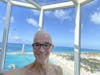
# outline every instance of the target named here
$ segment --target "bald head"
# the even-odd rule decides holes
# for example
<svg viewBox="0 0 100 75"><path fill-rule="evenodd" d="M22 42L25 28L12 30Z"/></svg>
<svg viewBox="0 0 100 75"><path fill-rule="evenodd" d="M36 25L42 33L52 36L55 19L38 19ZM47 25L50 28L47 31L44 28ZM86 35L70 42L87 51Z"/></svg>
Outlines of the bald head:
<svg viewBox="0 0 100 75"><path fill-rule="evenodd" d="M42 30L38 31L35 35L34 40L34 42L48 42L52 43L52 41L50 35L46 32L47 31Z"/></svg>

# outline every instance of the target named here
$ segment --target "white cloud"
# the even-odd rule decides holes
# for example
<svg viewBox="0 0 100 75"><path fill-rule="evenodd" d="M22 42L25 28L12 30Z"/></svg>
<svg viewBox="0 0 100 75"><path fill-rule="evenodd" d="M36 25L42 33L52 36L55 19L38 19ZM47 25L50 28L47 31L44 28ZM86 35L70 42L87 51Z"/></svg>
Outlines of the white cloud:
<svg viewBox="0 0 100 75"><path fill-rule="evenodd" d="M48 15L52 12L50 11L45 11L44 13L47 15Z"/></svg>
<svg viewBox="0 0 100 75"><path fill-rule="evenodd" d="M96 4L96 3L100 1L98 0L92 0L91 2L86 5L87 6L92 6Z"/></svg>
<svg viewBox="0 0 100 75"><path fill-rule="evenodd" d="M14 23L14 17L12 15L10 21L11 19L11 23ZM5 20L6 19L5 15L3 18L2 16L2 20Z"/></svg>
<svg viewBox="0 0 100 75"><path fill-rule="evenodd" d="M8 41L11 42L17 42L21 40L21 38L19 36L10 34L9 39Z"/></svg>
<svg viewBox="0 0 100 75"><path fill-rule="evenodd" d="M11 23L14 23L14 18L15 17L11 16Z"/></svg>
<svg viewBox="0 0 100 75"><path fill-rule="evenodd" d="M27 23L28 23L36 27L38 26L38 24L36 20L32 18L28 18L26 19Z"/></svg>
<svg viewBox="0 0 100 75"><path fill-rule="evenodd" d="M38 10L32 10L34 9L31 10L33 14L38 15L40 15L40 11ZM44 11L44 14L49 15L51 12L52 11Z"/></svg>
<svg viewBox="0 0 100 75"><path fill-rule="evenodd" d="M100 24L100 10L95 12L89 17L91 17L91 21L96 24Z"/></svg>
<svg viewBox="0 0 100 75"><path fill-rule="evenodd" d="M67 11L67 12L61 9L62 10L56 10L54 13L55 17L61 20L68 19L70 19L70 15L69 17L70 11Z"/></svg>
<svg viewBox="0 0 100 75"><path fill-rule="evenodd" d="M20 37L18 36L14 36L13 39L16 40L20 40Z"/></svg>
<svg viewBox="0 0 100 75"><path fill-rule="evenodd" d="M18 35L14 35L10 33L9 35L9 39L14 40L20 40L21 39Z"/></svg>
<svg viewBox="0 0 100 75"><path fill-rule="evenodd" d="M39 12L41 11L37 10L32 9L31 12L32 10L33 14L38 15L41 13Z"/></svg>

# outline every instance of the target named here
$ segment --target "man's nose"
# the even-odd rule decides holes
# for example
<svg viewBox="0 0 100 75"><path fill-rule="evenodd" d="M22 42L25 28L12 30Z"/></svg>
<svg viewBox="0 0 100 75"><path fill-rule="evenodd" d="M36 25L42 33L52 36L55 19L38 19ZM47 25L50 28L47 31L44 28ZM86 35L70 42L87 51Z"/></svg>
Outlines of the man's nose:
<svg viewBox="0 0 100 75"><path fill-rule="evenodd" d="M45 50L42 45L40 48L40 52L44 52Z"/></svg>

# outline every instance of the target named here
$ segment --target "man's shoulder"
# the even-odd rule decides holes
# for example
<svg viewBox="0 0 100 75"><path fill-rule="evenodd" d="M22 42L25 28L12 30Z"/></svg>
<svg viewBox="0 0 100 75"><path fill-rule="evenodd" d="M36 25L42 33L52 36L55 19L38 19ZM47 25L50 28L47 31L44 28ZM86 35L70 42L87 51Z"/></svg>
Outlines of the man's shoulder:
<svg viewBox="0 0 100 75"><path fill-rule="evenodd" d="M5 70L4 75L22 75L20 74L24 72L22 72L23 70L22 69L13 69L15 70L6 71Z"/></svg>
<svg viewBox="0 0 100 75"><path fill-rule="evenodd" d="M56 71L58 75L63 75L63 71L61 67L58 65L51 64L52 68Z"/></svg>
<svg viewBox="0 0 100 75"><path fill-rule="evenodd" d="M17 74L16 74L18 70L19 69L16 69L14 70L5 71L4 74L5 75L19 75Z"/></svg>
<svg viewBox="0 0 100 75"><path fill-rule="evenodd" d="M49 65L56 69L60 69L62 68L58 65L52 64Z"/></svg>

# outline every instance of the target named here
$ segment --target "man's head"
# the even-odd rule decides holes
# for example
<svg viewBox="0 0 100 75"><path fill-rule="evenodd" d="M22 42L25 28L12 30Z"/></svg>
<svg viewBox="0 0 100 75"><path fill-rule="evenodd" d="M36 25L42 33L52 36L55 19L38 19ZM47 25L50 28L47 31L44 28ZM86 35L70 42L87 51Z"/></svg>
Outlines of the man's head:
<svg viewBox="0 0 100 75"><path fill-rule="evenodd" d="M46 64L44 63L48 62L49 55L52 49L53 45L52 46L52 41L50 35L46 32L42 30L41 30L37 32L35 36L33 45L32 45L34 50L34 54L36 58L36 61L40 63L41 64Z"/></svg>

